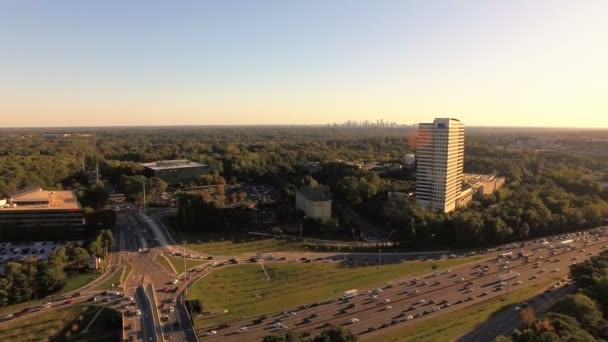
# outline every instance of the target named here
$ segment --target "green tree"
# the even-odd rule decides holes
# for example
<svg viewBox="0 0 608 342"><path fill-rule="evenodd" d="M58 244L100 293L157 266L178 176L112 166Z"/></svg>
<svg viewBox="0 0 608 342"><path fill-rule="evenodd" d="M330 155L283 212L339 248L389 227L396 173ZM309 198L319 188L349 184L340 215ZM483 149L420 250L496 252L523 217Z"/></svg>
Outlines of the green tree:
<svg viewBox="0 0 608 342"><path fill-rule="evenodd" d="M551 312L553 312L569 316L575 318L586 331L595 332L606 322L603 321L602 314L597 308L595 303L587 296L581 293L579 293L572 295L568 295L562 298L552 307Z"/></svg>
<svg viewBox="0 0 608 342"><path fill-rule="evenodd" d="M335 326L322 331L322 332L312 340L315 342L353 342L357 341L357 337L351 332L347 329Z"/></svg>
<svg viewBox="0 0 608 342"><path fill-rule="evenodd" d="M66 275L61 266L56 264L52 262L40 262L39 264L38 283L41 289L43 289L41 294L45 295L56 292L61 289L65 285L66 279Z"/></svg>

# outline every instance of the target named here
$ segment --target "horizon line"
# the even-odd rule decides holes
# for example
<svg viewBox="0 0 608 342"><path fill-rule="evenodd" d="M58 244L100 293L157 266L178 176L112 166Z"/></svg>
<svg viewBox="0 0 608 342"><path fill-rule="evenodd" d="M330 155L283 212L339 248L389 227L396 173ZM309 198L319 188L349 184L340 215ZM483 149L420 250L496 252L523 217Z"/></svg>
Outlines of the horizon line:
<svg viewBox="0 0 608 342"><path fill-rule="evenodd" d="M115 128L182 128L195 127L200 128L209 127L214 128L259 127L314 127L321 128L329 126L331 127L335 124L339 127L346 128L411 128L417 126L419 123L406 124L400 123L393 127L357 126L346 127L344 123L306 124L283 124L279 123L277 124L186 124L166 125L162 124L154 125L138 125L134 124L116 125L100 125L96 126L76 125L52 126L0 126L0 130L39 129L92 129ZM467 125L465 122L465 127L472 128L517 128L521 129L526 128L561 129L565 130L572 129L599 130L608 130L608 127L572 126L544 126L504 125Z"/></svg>

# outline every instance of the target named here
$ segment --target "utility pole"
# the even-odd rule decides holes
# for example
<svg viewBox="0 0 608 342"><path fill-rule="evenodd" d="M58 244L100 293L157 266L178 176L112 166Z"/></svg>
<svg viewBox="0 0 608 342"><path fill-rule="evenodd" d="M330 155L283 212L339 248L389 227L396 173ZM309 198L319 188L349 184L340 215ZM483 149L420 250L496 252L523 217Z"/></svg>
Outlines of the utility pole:
<svg viewBox="0 0 608 342"><path fill-rule="evenodd" d="M142 206L144 214L145 214L146 204L146 200L145 196L146 198L145 185L145 181L146 180L142 181L143 195L143 204Z"/></svg>
<svg viewBox="0 0 608 342"><path fill-rule="evenodd" d="M184 277L183 275L185 290L185 294L187 298L188 292L187 278L186 275L187 273L185 256L186 252L186 240L183 240L183 252L182 257L183 255L184 273Z"/></svg>
<svg viewBox="0 0 608 342"><path fill-rule="evenodd" d="M506 287L507 292L506 294L508 298L509 293L509 289L510 273L510 264L507 260L507 282Z"/></svg>
<svg viewBox="0 0 608 342"><path fill-rule="evenodd" d="M376 287L380 288L381 278L381 273L382 255L382 251L380 247L379 251L379 255L378 272L378 286Z"/></svg>
<svg viewBox="0 0 608 342"><path fill-rule="evenodd" d="M104 257L105 261L104 264L104 273L107 269L108 258L107 251L107 241L105 242L104 251Z"/></svg>

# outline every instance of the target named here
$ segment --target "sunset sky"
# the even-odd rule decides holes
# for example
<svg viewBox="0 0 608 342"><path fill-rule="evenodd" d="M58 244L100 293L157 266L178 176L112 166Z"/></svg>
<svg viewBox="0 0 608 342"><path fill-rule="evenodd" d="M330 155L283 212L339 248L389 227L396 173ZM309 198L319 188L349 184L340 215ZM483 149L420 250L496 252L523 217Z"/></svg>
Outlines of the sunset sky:
<svg viewBox="0 0 608 342"><path fill-rule="evenodd" d="M608 127L608 1L467 0L463 1L350 0L274 1L253 0L239 1L22 1L0 2L0 127L19 126L174 125L203 124L321 124L351 120L383 120L407 124L448 116L457 117L468 125Z"/></svg>

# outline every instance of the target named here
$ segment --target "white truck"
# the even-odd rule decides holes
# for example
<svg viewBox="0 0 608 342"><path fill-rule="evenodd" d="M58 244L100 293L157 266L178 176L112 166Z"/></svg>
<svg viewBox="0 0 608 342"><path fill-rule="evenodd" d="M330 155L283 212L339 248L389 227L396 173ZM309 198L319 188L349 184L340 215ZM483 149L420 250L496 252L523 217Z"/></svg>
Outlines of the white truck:
<svg viewBox="0 0 608 342"><path fill-rule="evenodd" d="M520 275L519 273L514 271L510 271L510 272L503 274L499 275L498 278L498 282L503 282L519 277Z"/></svg>
<svg viewBox="0 0 608 342"><path fill-rule="evenodd" d="M352 298L358 295L358 290L354 289L344 292L341 298L342 299L344 300Z"/></svg>

